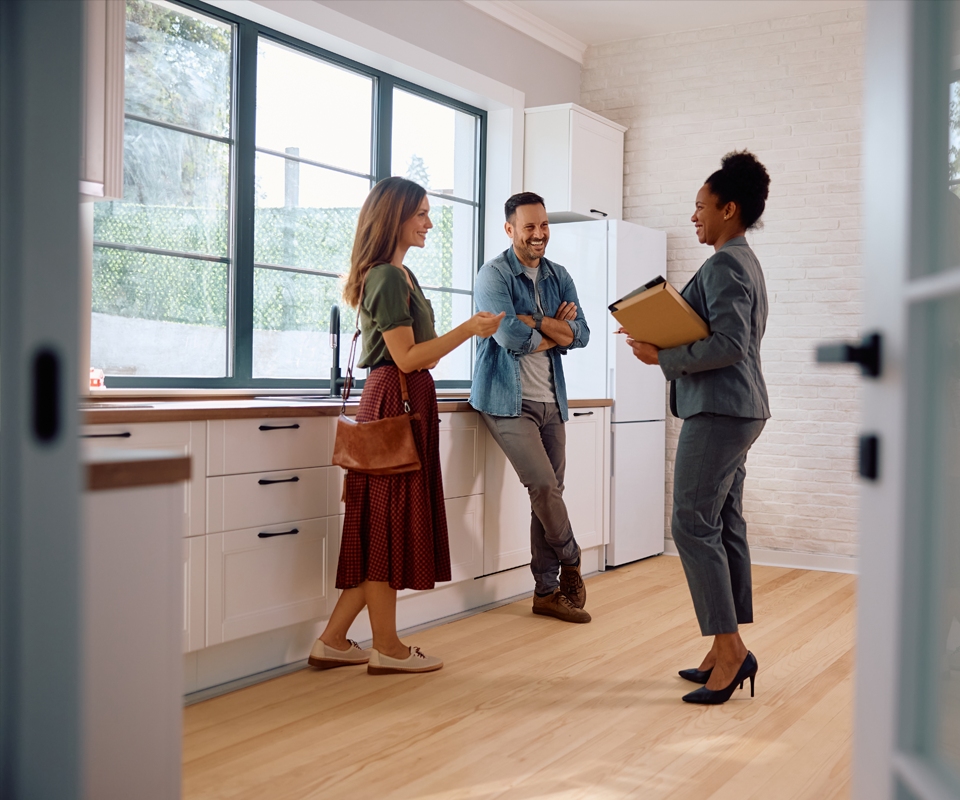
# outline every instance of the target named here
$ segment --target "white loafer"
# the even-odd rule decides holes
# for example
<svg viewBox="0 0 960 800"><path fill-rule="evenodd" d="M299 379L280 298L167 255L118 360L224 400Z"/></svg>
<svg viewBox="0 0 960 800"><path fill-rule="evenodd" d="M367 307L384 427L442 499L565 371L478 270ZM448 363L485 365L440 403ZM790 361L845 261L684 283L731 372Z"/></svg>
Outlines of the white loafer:
<svg viewBox="0 0 960 800"><path fill-rule="evenodd" d="M371 648L369 662L367 668L368 673L376 675L391 674L428 672L438 670L443 666L443 661L439 658L423 654L418 647L409 647L410 655L405 659L397 659L386 656Z"/></svg>
<svg viewBox="0 0 960 800"><path fill-rule="evenodd" d="M348 640L350 644L347 650L338 650L327 645L319 639L315 642L308 659L308 664L319 669L329 669L342 666L365 664L370 660L372 649L362 650L354 640Z"/></svg>

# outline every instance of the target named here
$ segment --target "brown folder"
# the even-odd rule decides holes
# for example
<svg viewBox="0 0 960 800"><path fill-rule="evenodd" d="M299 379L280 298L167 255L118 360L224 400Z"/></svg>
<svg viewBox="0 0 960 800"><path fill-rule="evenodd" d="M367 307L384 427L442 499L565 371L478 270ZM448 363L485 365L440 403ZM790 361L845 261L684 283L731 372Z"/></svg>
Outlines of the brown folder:
<svg viewBox="0 0 960 800"><path fill-rule="evenodd" d="M659 277L612 304L608 307L615 318L634 340L652 344L661 349L665 349L691 343L710 335L709 326L664 278Z"/></svg>

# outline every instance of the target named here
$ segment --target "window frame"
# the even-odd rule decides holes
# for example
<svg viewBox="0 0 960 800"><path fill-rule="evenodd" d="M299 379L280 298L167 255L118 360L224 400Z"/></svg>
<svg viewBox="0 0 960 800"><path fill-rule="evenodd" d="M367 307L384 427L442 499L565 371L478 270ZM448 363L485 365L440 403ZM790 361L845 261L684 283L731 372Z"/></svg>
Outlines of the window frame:
<svg viewBox="0 0 960 800"><path fill-rule="evenodd" d="M233 25L233 43L230 140L232 149L229 184L228 223L229 248L227 344L226 363L228 375L217 377L106 376L105 387L128 389L181 389L330 390L330 378L253 378L253 368L255 215L256 105L258 39L265 39L370 78L373 82L371 118L371 171L374 183L391 176L393 88L397 88L477 117L478 122L475 165L476 197L476 225L470 294L471 298L484 247L487 111L332 52L243 17L196 0L166 0L171 3ZM340 350L352 337L353 309L341 305ZM471 388L471 380L437 380L438 388ZM96 241L94 245L139 250L146 249ZM363 379L355 379L355 386L362 389ZM428 197L452 198L428 192ZM471 367L475 355L471 342ZM138 116L124 114L124 120Z"/></svg>

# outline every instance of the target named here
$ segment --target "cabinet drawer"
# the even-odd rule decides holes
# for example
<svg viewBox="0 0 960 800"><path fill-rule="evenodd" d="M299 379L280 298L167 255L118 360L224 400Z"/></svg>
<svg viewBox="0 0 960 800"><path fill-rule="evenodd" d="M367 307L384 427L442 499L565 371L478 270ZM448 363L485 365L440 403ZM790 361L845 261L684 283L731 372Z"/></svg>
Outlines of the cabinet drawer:
<svg viewBox="0 0 960 800"><path fill-rule="evenodd" d="M331 464L334 435L335 419L326 417L218 420L207 421L207 475L212 476L325 466Z"/></svg>
<svg viewBox="0 0 960 800"><path fill-rule="evenodd" d="M339 490L338 467L316 468L213 477L207 479L207 532L211 533L331 515L338 512Z"/></svg>
<svg viewBox="0 0 960 800"><path fill-rule="evenodd" d="M190 536L202 535L205 531L204 527L206 432L206 422L163 422L130 424L88 425L82 427L80 437L84 447L91 448L153 449L174 451L191 457L191 479L181 484L179 490L183 499L183 535Z"/></svg>
<svg viewBox="0 0 960 800"><path fill-rule="evenodd" d="M262 526L206 536L207 586L207 646L297 623L326 616L329 596L334 593L328 578L328 540L335 540L339 518L328 518L300 520L281 526ZM262 533L280 534L263 538Z"/></svg>

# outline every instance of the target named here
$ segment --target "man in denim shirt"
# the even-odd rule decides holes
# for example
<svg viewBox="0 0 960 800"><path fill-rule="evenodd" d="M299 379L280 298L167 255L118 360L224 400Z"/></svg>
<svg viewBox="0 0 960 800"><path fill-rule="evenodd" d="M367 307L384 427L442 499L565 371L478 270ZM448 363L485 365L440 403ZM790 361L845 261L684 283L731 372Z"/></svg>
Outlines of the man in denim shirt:
<svg viewBox="0 0 960 800"><path fill-rule="evenodd" d="M574 283L565 268L544 258L550 228L542 197L526 192L512 196L505 204L505 229L514 244L481 267L476 280L475 295L477 310L506 314L496 334L479 342L470 400L515 469L531 498L531 568L535 582L534 612L577 623L589 622L591 617L584 609L586 593L580 570L580 549L576 541L562 496L565 465L565 422L568 416L565 384L560 356L589 342L589 329L581 311Z"/></svg>

